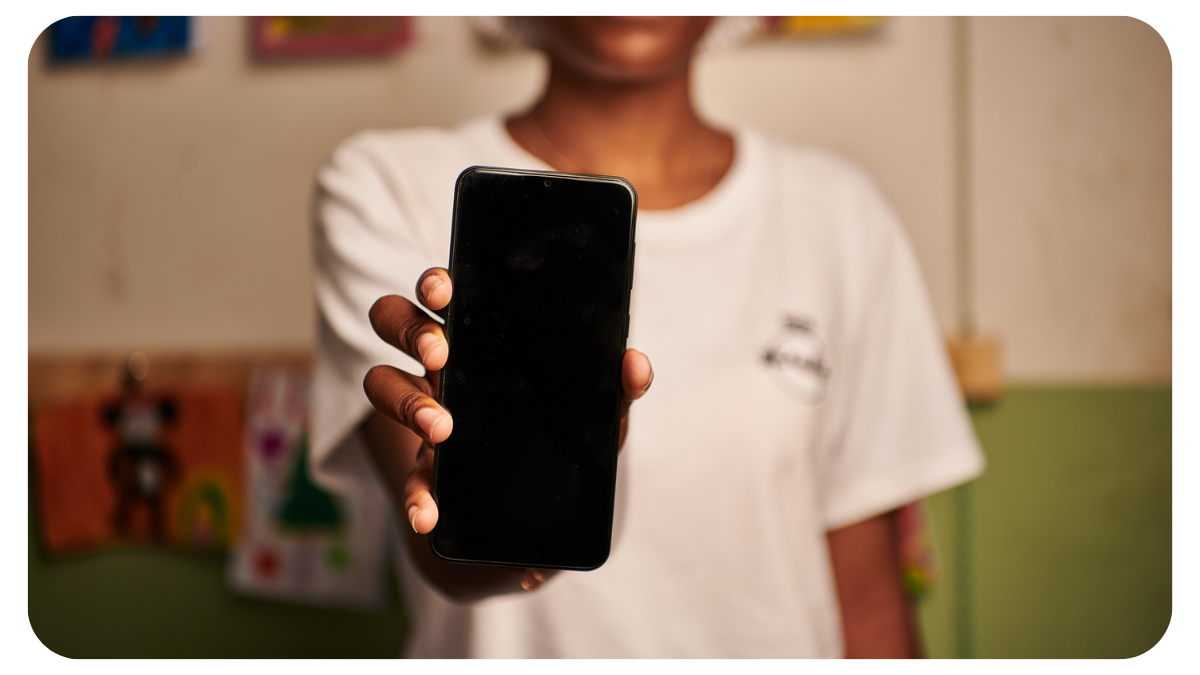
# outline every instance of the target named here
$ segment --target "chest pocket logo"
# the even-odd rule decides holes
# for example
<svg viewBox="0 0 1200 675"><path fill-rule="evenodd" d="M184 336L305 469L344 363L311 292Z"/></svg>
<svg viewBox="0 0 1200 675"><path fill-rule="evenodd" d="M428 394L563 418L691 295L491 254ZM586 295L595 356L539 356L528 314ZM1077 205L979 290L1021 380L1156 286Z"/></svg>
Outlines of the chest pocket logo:
<svg viewBox="0 0 1200 675"><path fill-rule="evenodd" d="M785 316L781 327L773 334L762 355L762 359L773 380L789 396L800 402L811 405L819 404L825 396L831 371L827 347L824 340L815 329L815 321L807 317L789 314Z"/></svg>

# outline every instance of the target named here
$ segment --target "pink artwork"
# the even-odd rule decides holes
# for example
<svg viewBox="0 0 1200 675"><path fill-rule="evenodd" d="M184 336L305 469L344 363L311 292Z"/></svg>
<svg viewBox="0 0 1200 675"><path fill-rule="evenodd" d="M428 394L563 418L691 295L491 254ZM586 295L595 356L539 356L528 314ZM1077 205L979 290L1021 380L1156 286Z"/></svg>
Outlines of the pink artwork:
<svg viewBox="0 0 1200 675"><path fill-rule="evenodd" d="M367 55L379 55L400 52L410 44L414 36L413 17L381 16L261 16L251 18L252 49L256 57L269 59Z"/></svg>

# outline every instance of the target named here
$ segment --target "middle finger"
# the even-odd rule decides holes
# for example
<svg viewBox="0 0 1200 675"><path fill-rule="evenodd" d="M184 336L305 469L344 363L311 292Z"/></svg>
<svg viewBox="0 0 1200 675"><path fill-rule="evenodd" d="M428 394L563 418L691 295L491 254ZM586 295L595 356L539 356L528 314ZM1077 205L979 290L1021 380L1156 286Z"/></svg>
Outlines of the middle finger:
<svg viewBox="0 0 1200 675"><path fill-rule="evenodd" d="M435 444L444 441L452 431L453 421L449 413L434 400L430 383L425 378L417 378L399 369L385 365L379 365L371 368L366 374L363 384L366 397L376 409L407 427L424 439Z"/></svg>
<svg viewBox="0 0 1200 675"><path fill-rule="evenodd" d="M369 316L373 328L382 339L421 362L427 370L436 371L444 366L448 357L448 347L441 325L405 298L395 295L388 295L377 300L371 308Z"/></svg>

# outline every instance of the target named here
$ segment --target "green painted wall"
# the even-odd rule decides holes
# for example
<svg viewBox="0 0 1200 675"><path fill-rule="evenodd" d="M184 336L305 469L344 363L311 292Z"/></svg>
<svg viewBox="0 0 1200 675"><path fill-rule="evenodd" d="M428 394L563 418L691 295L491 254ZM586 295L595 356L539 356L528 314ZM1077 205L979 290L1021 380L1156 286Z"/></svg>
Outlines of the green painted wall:
<svg viewBox="0 0 1200 675"><path fill-rule="evenodd" d="M1171 389L1165 387L1130 389L1020 388L1009 393L999 405L972 411L976 428L989 460L986 474L967 490L973 514L973 594L960 606L955 575L963 569L956 518L963 505L963 488L934 496L930 505L946 579L920 607L929 657L954 657L966 652L982 658L1119 658L1135 656L1150 649L1166 631L1171 611ZM969 612L965 624L976 629L966 637L957 629L964 609Z"/></svg>
<svg viewBox="0 0 1200 675"><path fill-rule="evenodd" d="M989 460L988 472L970 488L968 503L960 489L934 496L930 501L945 578L919 608L929 657L1127 657L1141 653L1157 642L1170 619L1170 547L1171 389L1018 388L1010 392L999 405L972 412ZM238 597L226 591L222 558L143 550L114 551L64 560L46 560L37 545L31 516L29 545L29 617L44 644L66 656L245 657L394 656L400 653L408 621L399 607L375 614L305 608ZM974 515L972 529L961 532L973 540L973 555L960 558L957 516L965 505ZM966 597L955 588L964 561L974 580Z"/></svg>

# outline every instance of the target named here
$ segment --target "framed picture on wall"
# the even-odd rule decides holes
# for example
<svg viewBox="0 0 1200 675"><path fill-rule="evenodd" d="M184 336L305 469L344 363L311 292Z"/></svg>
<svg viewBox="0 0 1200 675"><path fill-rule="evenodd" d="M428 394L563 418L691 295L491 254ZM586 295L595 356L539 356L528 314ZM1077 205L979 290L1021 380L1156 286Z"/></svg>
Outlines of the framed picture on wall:
<svg viewBox="0 0 1200 675"><path fill-rule="evenodd" d="M411 43L414 36L414 17L388 16L259 16L250 18L251 47L255 58L275 60L283 59L383 55L402 51Z"/></svg>
<svg viewBox="0 0 1200 675"><path fill-rule="evenodd" d="M57 62L101 62L113 59L174 57L185 55L190 51L194 38L191 18L186 16L71 16L58 21L50 26L51 58Z"/></svg>

